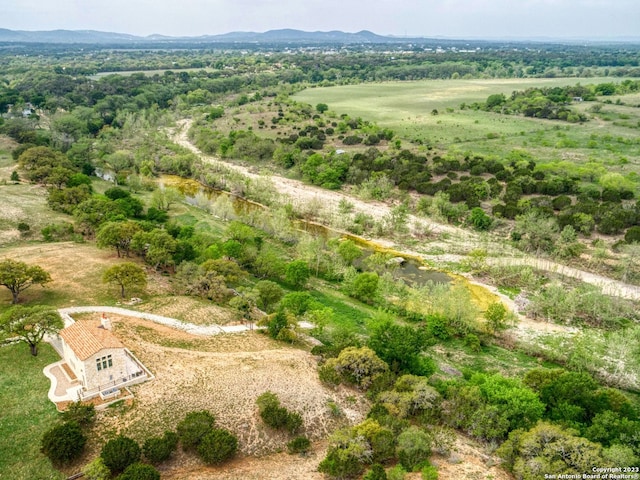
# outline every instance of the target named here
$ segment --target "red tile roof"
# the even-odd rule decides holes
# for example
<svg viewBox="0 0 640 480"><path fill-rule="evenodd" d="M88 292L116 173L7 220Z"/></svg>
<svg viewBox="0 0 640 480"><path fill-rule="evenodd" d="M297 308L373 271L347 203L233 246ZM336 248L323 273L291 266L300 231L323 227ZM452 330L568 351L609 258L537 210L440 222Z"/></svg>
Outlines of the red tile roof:
<svg viewBox="0 0 640 480"><path fill-rule="evenodd" d="M124 345L114 336L112 332L101 327L99 321L76 321L74 324L60 331L60 336L76 355L81 360L85 360L95 354L104 349L117 348L124 348Z"/></svg>

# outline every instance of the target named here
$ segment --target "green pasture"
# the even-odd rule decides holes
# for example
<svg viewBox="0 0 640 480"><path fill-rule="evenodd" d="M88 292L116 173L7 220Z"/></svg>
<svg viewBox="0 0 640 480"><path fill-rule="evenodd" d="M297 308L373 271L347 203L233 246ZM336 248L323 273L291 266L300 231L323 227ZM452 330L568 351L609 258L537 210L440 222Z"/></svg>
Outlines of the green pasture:
<svg viewBox="0 0 640 480"><path fill-rule="evenodd" d="M48 400L47 395L50 383L41 371L45 366L59 360L57 353L47 344L41 344L38 357L32 357L26 344L21 344L0 347L0 386L2 393L2 412L0 416L0 479L9 480L62 479L63 475L55 470L48 459L40 453L40 440L44 432L53 426L59 416L53 403Z"/></svg>
<svg viewBox="0 0 640 480"><path fill-rule="evenodd" d="M333 112L362 118L393 129L400 138L442 149L503 157L516 148L526 150L539 161L547 162L569 160L579 163L597 161L607 166L626 165L640 165L640 154L638 145L640 110L634 107L638 100L635 96L620 97L626 105L616 105L613 96L611 105L601 101L577 103L571 106L593 118L583 124L572 124L560 121L528 118L522 116L506 115L460 108L461 104L484 102L489 95L499 93L507 95L514 91L537 86L549 87L572 85L578 83L585 85L624 80L615 78L587 78L460 80L429 80L410 82L390 82L307 89L295 95L295 100L311 104L326 103ZM601 105L601 113L589 112L594 105Z"/></svg>

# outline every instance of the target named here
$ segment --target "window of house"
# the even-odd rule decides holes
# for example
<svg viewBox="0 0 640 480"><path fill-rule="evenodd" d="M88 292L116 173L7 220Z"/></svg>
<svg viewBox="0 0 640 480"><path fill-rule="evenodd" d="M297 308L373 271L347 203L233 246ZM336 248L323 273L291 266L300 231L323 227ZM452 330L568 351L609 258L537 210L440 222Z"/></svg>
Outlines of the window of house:
<svg viewBox="0 0 640 480"><path fill-rule="evenodd" d="M96 359L96 367L98 371L108 368L113 366L112 357L112 355L109 355L97 358Z"/></svg>

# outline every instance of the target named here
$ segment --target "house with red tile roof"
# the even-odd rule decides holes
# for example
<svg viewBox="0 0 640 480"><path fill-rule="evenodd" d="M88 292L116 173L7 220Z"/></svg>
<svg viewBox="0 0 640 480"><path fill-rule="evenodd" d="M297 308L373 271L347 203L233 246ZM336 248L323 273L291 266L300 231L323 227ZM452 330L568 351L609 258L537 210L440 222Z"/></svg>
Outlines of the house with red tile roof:
<svg viewBox="0 0 640 480"><path fill-rule="evenodd" d="M150 374L146 369L112 332L109 318L103 317L101 321L77 321L59 332L63 360L74 374L83 387L81 395L84 399L99 395L104 396L116 391L120 387L144 381Z"/></svg>

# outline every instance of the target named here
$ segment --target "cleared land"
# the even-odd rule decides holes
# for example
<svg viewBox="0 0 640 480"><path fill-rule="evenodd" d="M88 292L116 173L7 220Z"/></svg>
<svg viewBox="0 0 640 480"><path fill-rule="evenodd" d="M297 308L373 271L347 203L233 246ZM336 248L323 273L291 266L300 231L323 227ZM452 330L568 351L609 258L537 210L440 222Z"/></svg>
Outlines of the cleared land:
<svg viewBox="0 0 640 480"><path fill-rule="evenodd" d="M504 156L516 148L526 150L539 160L548 161L569 160L579 162L598 161L615 168L619 165L621 157L626 158L625 164L640 166L640 156L634 140L638 135L637 127L640 113L635 106L638 102L636 97L611 97L612 102L619 98L628 106L605 105L604 112L611 111L611 118L596 116L593 121L579 124L478 111L459 108L462 103L485 102L489 95L502 93L509 96L513 91L536 87L549 87L581 84L585 85L609 82L619 82L624 79L595 77L585 78L461 80L432 80L405 82L388 82L307 89L295 95L293 99L310 104L326 103L334 113L360 117L393 129L400 137L444 149L479 154ZM590 115L588 109L598 102L582 102L571 106ZM615 113L616 109L623 109L621 120Z"/></svg>

